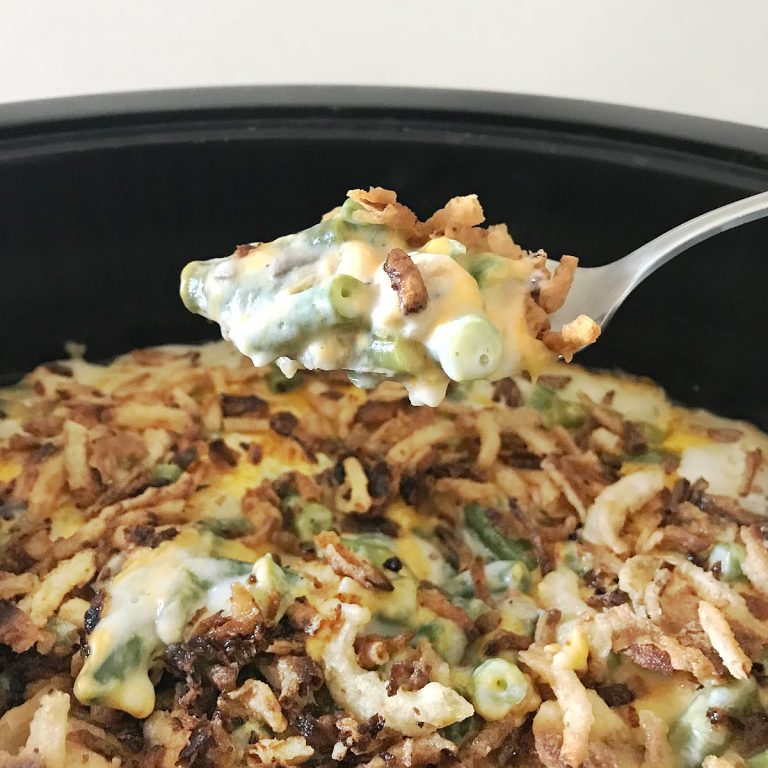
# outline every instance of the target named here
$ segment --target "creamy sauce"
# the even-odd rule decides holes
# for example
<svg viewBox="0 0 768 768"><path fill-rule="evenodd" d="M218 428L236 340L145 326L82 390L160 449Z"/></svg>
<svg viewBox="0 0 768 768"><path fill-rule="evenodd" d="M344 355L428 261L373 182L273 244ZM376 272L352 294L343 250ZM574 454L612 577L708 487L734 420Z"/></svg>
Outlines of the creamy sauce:
<svg viewBox="0 0 768 768"><path fill-rule="evenodd" d="M305 231L252 247L246 255L237 252L230 257L189 263L182 273L181 294L188 309L220 324L222 335L259 366L275 361L287 377L300 368L347 371L354 383L368 387L385 377L403 381L413 404L436 406L444 397L449 381L494 380L527 370L536 373L555 356L531 334L525 319L525 297L539 276L531 259L510 260L493 254L469 252L461 243L442 236L409 253L428 291L428 303L422 310L405 315L384 265L391 248L408 248L398 231L381 226L352 224L344 218L350 201L330 218Z"/></svg>
<svg viewBox="0 0 768 768"><path fill-rule="evenodd" d="M174 541L166 542L156 549L141 549L131 555L122 571L111 581L101 619L88 639L89 653L74 685L74 693L83 704L100 704L125 711L136 717L147 717L154 709L155 693L148 671L159 653L170 644L181 641L191 617L201 609L208 615L229 609L232 586L237 581L246 587L258 604L266 604L268 592L285 592L284 574L268 554L253 563L207 556L207 539L188 529Z"/></svg>

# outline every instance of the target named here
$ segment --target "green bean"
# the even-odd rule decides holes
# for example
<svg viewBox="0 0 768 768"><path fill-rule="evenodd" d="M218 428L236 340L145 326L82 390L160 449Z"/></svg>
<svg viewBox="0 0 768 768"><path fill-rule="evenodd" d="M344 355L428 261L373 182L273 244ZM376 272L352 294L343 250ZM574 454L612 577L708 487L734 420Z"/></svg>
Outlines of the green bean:
<svg viewBox="0 0 768 768"><path fill-rule="evenodd" d="M334 329L365 313L368 286L352 277L345 275L336 275L325 281L298 293L280 296L272 307L274 311L267 316L256 308L252 314L252 319L259 313L263 322L255 323L249 347L255 350L272 350L284 354L304 344L320 331Z"/></svg>
<svg viewBox="0 0 768 768"><path fill-rule="evenodd" d="M679 458L675 453L655 448L650 448L646 451L638 455L627 455L624 460L637 464L663 464L667 461L675 461Z"/></svg>
<svg viewBox="0 0 768 768"><path fill-rule="evenodd" d="M656 446L661 444L667 436L668 430L651 423L640 421L636 422L636 424L640 429L645 439L649 445Z"/></svg>
<svg viewBox="0 0 768 768"><path fill-rule="evenodd" d="M399 247L407 250L407 242L400 233L383 224L376 224L360 221L358 214L364 210L363 206L349 198L342 204L336 216L325 221L340 220L344 226L344 240L358 240L375 246L392 248Z"/></svg>
<svg viewBox="0 0 768 768"><path fill-rule="evenodd" d="M388 536L377 534L372 534L366 535L361 534L357 535L346 535L341 537L341 542L356 554L368 560L374 565L378 567L382 567L385 560L391 557L395 554L395 543L393 539Z"/></svg>
<svg viewBox="0 0 768 768"><path fill-rule="evenodd" d="M476 725L478 720L477 716L473 716L462 721L457 722L438 730L439 734L444 738L453 742L459 746L472 728ZM763 768L761 765L759 768Z"/></svg>
<svg viewBox="0 0 768 768"><path fill-rule="evenodd" d="M207 531L218 537L226 539L233 539L253 532L253 526L246 517L234 517L211 518L204 519L199 521L198 525L202 530Z"/></svg>
<svg viewBox="0 0 768 768"><path fill-rule="evenodd" d="M717 567L721 580L728 582L732 582L743 579L742 564L746 556L746 551L744 547L737 543L718 543L712 549L708 558L708 568L711 570Z"/></svg>
<svg viewBox="0 0 768 768"><path fill-rule="evenodd" d="M568 541L557 544L558 556L558 560L562 561L566 567L573 571L580 576L584 576L594 565L592 554L588 550L583 550L577 542Z"/></svg>
<svg viewBox="0 0 768 768"><path fill-rule="evenodd" d="M181 294L187 309L210 318L215 317L219 306L228 307L230 312L249 316L249 339L243 344L249 354L274 350L277 356L293 352L321 331L334 329L357 320L360 325L368 307L369 286L349 275L334 275L317 284L295 293L278 292L279 285L286 284L285 278L274 278L267 270L231 275L210 274L222 263L222 259L206 262L191 262L182 273ZM209 293L215 297L216 306L208 305ZM209 289L208 282L214 282L216 290Z"/></svg>
<svg viewBox="0 0 768 768"><path fill-rule="evenodd" d="M523 701L528 692L529 686L528 680L516 665L502 658L491 658L476 667L472 674L472 683L473 703L477 712L487 720L498 720L506 716L519 704Z"/></svg>
<svg viewBox="0 0 768 768"><path fill-rule="evenodd" d="M519 560L499 560L487 564L484 569L487 586L492 593L500 593L512 588L522 592L527 592L531 585L531 576L527 567ZM474 586L470 572L466 570L446 580L443 586L445 592L454 597L463 598L471 598L476 597Z"/></svg>
<svg viewBox="0 0 768 768"><path fill-rule="evenodd" d="M497 369L503 353L502 339L498 329L487 319L478 315L466 315L445 323L438 330L439 339L434 344L438 350L438 361L449 379L460 382L487 378Z"/></svg>
<svg viewBox="0 0 768 768"><path fill-rule="evenodd" d="M488 605L482 600L473 596L468 597L454 597L451 602L459 607L474 621L489 610Z"/></svg>
<svg viewBox="0 0 768 768"><path fill-rule="evenodd" d="M470 598L475 596L475 590L470 571L466 570L450 578L442 585L443 589L449 596L453 597Z"/></svg>
<svg viewBox="0 0 768 768"><path fill-rule="evenodd" d="M379 339L367 334L357 336L350 359L345 363L345 367L357 373L369 373L387 375L398 374L403 375L407 374L415 375L432 365L424 346L418 342L400 337L393 339Z"/></svg>
<svg viewBox="0 0 768 768"><path fill-rule="evenodd" d="M330 510L322 504L315 502L306 502L293 512L293 527L299 539L302 543L312 542L315 534L331 529L332 524L332 514Z"/></svg>
<svg viewBox="0 0 768 768"><path fill-rule="evenodd" d="M208 300L206 288L207 276L225 259L214 259L206 261L192 261L184 267L181 274L180 295L185 307L191 312L206 316L208 311Z"/></svg>
<svg viewBox="0 0 768 768"><path fill-rule="evenodd" d="M93 679L100 684L103 685L113 680L123 679L129 671L147 662L150 654L138 634L128 637L125 641L115 647L100 666L93 673Z"/></svg>
<svg viewBox="0 0 768 768"><path fill-rule="evenodd" d="M473 277L481 289L515 278L517 274L514 264L510 259L488 252L470 252L463 253L459 252L454 255L454 259Z"/></svg>
<svg viewBox="0 0 768 768"><path fill-rule="evenodd" d="M499 560L485 566L485 574L488 587L492 592L502 592L512 588L522 592L528 592L531 587L531 575L529 570L522 560Z"/></svg>
<svg viewBox="0 0 768 768"><path fill-rule="evenodd" d="M318 223L298 234L302 238L309 241L311 247L318 248L326 248L338 246L349 238L349 228L343 218L339 216L334 216Z"/></svg>
<svg viewBox="0 0 768 768"><path fill-rule="evenodd" d="M547 426L561 425L567 428L575 428L581 425L586 417L586 409L578 403L565 400L558 395L554 389L543 384L537 384L529 396L527 404L541 413Z"/></svg>
<svg viewBox="0 0 768 768"><path fill-rule="evenodd" d="M768 768L768 749L758 753L747 759L746 764L748 768Z"/></svg>
<svg viewBox="0 0 768 768"><path fill-rule="evenodd" d="M489 517L487 511L477 504L468 504L464 511L466 525L472 530L487 548L501 560L517 560L523 562L528 569L532 571L537 567L537 561L530 542L525 539L510 539L498 530Z"/></svg>
<svg viewBox="0 0 768 768"><path fill-rule="evenodd" d="M722 710L726 715L738 716L748 710L755 703L757 690L756 684L751 680L735 682L726 686L712 686L701 689L695 696L685 711L671 728L669 736L670 743L678 756L680 768L698 768L707 755L719 755L726 750L733 736L732 732L726 722L713 722L708 713L711 709Z"/></svg>
<svg viewBox="0 0 768 768"><path fill-rule="evenodd" d="M150 485L157 487L162 486L169 485L175 482L182 475L182 470L176 463L160 463L154 467L150 477Z"/></svg>
<svg viewBox="0 0 768 768"><path fill-rule="evenodd" d="M451 402L461 402L465 400L467 396L467 387L457 382L451 381L448 385L446 393L446 399Z"/></svg>
<svg viewBox="0 0 768 768"><path fill-rule="evenodd" d="M456 623L448 619L436 618L436 619L418 628L415 634L415 642L421 637L426 638L442 658L451 665L455 665L459 663L466 649L467 643L466 636Z"/></svg>

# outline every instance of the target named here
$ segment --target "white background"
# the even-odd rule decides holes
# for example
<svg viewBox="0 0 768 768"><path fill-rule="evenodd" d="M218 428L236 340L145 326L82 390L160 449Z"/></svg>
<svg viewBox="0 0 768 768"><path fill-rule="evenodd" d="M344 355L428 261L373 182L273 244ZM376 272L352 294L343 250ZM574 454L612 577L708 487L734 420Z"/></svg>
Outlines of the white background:
<svg viewBox="0 0 768 768"><path fill-rule="evenodd" d="M684 112L768 127L768 0L401 0L0 0L0 102L89 93L191 86L296 83L340 83L473 88L572 97Z"/></svg>

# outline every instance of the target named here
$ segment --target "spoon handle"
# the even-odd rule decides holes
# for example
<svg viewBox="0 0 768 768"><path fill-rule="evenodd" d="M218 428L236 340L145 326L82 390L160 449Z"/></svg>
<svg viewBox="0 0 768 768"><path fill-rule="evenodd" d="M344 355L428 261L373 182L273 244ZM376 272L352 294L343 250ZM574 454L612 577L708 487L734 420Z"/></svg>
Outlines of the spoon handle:
<svg viewBox="0 0 768 768"><path fill-rule="evenodd" d="M618 271L619 265L626 276L629 290L631 290L657 269L683 251L717 234L768 215L768 191L766 191L728 204L699 216L680 225L645 244L612 265Z"/></svg>

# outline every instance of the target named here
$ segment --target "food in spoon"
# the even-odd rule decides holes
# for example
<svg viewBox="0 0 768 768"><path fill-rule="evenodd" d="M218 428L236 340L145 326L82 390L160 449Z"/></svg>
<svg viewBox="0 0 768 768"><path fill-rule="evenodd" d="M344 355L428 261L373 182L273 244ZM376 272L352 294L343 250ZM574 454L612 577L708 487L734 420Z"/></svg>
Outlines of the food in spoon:
<svg viewBox="0 0 768 768"><path fill-rule="evenodd" d="M288 377L299 368L347 371L354 382L368 387L386 377L403 381L413 404L437 405L443 398L449 381L497 380L525 371L534 374L560 355L569 357L599 337L599 326L583 315L556 332L550 329L548 317L564 303L578 260L565 256L553 274L548 271L544 252L528 253L514 243L503 224L482 229L484 215L476 196L456 197L423 223L389 191L376 188L351 191L345 203L308 229L270 242L239 246L230 257L188 263L182 274L181 295L188 309L220 324L222 334L259 367L275 361Z"/></svg>
<svg viewBox="0 0 768 768"><path fill-rule="evenodd" d="M366 392L338 373L300 372L290 380L273 366L257 368L228 344L137 350L104 366L73 360L44 364L0 398L0 764L59 766L322 766L601 766L762 767L767 759L765 647L768 636L768 551L765 544L768 438L749 425L673 406L653 383L556 364L542 371L535 383L524 376L451 385L446 400L435 408L413 408L401 383L386 380Z"/></svg>

